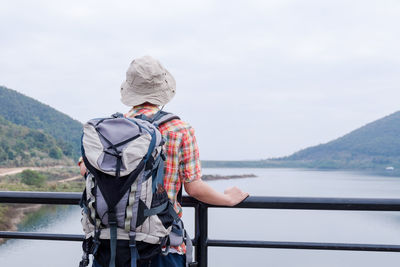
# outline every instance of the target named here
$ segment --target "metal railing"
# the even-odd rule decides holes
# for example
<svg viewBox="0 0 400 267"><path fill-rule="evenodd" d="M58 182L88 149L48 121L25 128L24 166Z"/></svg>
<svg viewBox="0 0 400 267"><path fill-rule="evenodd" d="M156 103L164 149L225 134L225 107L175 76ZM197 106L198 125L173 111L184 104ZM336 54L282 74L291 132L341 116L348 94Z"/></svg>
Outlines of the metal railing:
<svg viewBox="0 0 400 267"><path fill-rule="evenodd" d="M193 207L195 210L195 234L193 242L195 246L195 257L198 262L200 267L206 267L208 262L208 247L274 248L285 249L339 250L362 251L400 252L400 245L370 244L333 243L311 242L287 242L265 241L239 240L221 240L208 238L208 208L221 208L221 207L203 204L190 197L183 197L183 207ZM311 198L289 197L249 197L245 201L234 207L222 207L225 208L264 209L284 209L307 210L335 210L358 211L400 211L400 199L330 198ZM77 205L81 197L81 193L61 193L39 192L0 192L0 203L62 204ZM0 231L0 238L28 239L70 241L83 241L83 235L35 233L23 232L14 232Z"/></svg>

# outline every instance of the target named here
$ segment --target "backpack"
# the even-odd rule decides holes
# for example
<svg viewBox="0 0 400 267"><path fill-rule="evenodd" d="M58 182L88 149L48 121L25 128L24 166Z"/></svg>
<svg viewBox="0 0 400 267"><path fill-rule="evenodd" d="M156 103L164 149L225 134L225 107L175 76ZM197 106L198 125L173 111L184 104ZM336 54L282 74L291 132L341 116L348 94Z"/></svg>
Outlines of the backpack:
<svg viewBox="0 0 400 267"><path fill-rule="evenodd" d="M192 247L191 240L184 229L183 224L173 207L164 188L164 162L166 158L163 150L164 140L158 128L161 124L180 118L164 111L159 111L151 118L141 115L134 118L125 118L122 114L117 113L107 118L92 119L84 125L81 146L83 159L88 171L85 177L86 185L81 201L82 213L82 223L85 234L83 245L84 252L80 266L88 266L90 254L96 255L101 242L109 242L109 267L116 267L117 244L129 247L131 267L136 267L137 260L149 260L154 256L161 253L165 255L169 252L169 246L178 246L184 241L187 247L186 260L186 266L196 266L192 261Z"/></svg>

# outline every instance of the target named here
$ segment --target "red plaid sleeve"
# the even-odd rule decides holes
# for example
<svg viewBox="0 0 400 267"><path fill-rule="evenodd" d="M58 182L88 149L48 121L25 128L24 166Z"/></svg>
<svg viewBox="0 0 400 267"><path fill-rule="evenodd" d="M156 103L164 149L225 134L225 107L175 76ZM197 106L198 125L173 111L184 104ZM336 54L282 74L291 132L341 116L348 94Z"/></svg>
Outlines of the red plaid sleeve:
<svg viewBox="0 0 400 267"><path fill-rule="evenodd" d="M189 128L185 130L183 134L181 143L179 157L180 155L179 164L179 176L182 182L191 182L196 180L201 179L201 168L199 156L199 151L194 132L193 128L189 127Z"/></svg>

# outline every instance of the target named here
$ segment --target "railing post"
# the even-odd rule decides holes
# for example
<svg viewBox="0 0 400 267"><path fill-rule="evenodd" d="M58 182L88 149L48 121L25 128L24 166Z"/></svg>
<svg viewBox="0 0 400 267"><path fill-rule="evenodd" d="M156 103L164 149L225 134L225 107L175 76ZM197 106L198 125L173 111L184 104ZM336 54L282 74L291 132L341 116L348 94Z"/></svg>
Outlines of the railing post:
<svg viewBox="0 0 400 267"><path fill-rule="evenodd" d="M195 256L198 263L200 267L207 267L208 263L208 208L205 204L199 203L195 209L195 224L197 244L195 251Z"/></svg>

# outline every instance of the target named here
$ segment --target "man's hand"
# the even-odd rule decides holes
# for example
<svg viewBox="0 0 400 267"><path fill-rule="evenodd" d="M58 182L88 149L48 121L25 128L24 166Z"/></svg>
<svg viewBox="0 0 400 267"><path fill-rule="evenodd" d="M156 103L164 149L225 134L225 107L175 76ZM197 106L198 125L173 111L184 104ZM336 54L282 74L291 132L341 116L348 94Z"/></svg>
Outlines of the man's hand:
<svg viewBox="0 0 400 267"><path fill-rule="evenodd" d="M81 162L79 165L80 168L80 172L82 176L85 176L87 170L85 165L84 162Z"/></svg>
<svg viewBox="0 0 400 267"><path fill-rule="evenodd" d="M242 191L242 190L235 186L236 187L231 187L227 188L224 192L225 195L227 195L230 202L228 205L229 206L234 206L238 204L248 197L250 195L247 193Z"/></svg>
<svg viewBox="0 0 400 267"><path fill-rule="evenodd" d="M223 194L214 190L212 187L205 182L201 180L196 180L188 183L184 183L185 189L188 194L193 197L202 202L214 205L233 206L239 203L249 196L249 194L244 192L236 187L227 188Z"/></svg>

